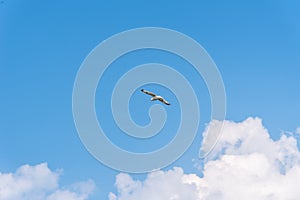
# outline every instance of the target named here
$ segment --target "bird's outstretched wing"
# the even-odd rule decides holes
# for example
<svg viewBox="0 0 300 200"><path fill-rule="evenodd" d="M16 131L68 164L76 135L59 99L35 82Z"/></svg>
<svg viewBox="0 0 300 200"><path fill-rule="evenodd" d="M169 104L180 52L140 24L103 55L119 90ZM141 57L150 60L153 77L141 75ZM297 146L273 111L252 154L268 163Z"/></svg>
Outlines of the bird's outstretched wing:
<svg viewBox="0 0 300 200"><path fill-rule="evenodd" d="M170 103L164 99L162 98L161 98L158 100L167 105L170 105Z"/></svg>
<svg viewBox="0 0 300 200"><path fill-rule="evenodd" d="M142 89L141 88L142 93L143 91L144 93L149 95L153 97L157 95L149 91Z"/></svg>

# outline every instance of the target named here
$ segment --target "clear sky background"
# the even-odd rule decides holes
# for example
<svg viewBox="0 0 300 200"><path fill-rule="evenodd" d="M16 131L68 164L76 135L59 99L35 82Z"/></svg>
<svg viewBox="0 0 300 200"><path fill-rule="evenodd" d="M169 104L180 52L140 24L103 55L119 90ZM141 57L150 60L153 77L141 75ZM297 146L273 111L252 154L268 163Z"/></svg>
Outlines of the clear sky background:
<svg viewBox="0 0 300 200"><path fill-rule="evenodd" d="M33 1L4 0L0 2L0 170L0 173L13 173L21 166L26 164L33 166L43 163L48 163L48 167L53 171L59 169L63 170L59 180L60 185L67 186L79 181L93 180L97 187L89 199L107 199L109 191L115 192L115 177L119 172L102 165L86 151L79 138L73 121L72 110L72 96L73 84L80 65L92 49L101 42L114 34L133 28L152 26L170 28L181 32L193 38L205 48L217 65L224 81L227 97L227 112L226 119L239 122L249 117L260 117L269 132L272 139L279 140L282 130L294 132L300 125L300 86L299 82L300 72L300 3L296 1L265 0L261 1L188 1L182 2L164 1ZM125 149L132 150L132 143L127 143L117 135L117 130L110 118L99 113L110 113L108 105L112 87L121 73L117 66L125 65L128 70L135 65L154 61L170 65L183 73L195 84L199 85L197 92L198 98L203 99L200 104L201 118L199 133L190 149L176 162L164 170L170 169L176 166L182 167L186 173L202 174L194 167L192 160L197 157L205 124L209 122L209 95L203 82L193 75L193 71L185 67L179 68L186 63L161 52L145 51L120 59L106 74L103 81L107 81L107 86L99 86L95 100L103 96L106 100L104 104L96 103L99 119L104 118L104 128L112 130L111 140ZM138 124L148 124L147 108L152 104L138 91L132 98L133 102L130 107L133 117ZM179 120L178 106L169 109L170 117L165 131L172 130L171 124L178 124ZM148 85L147 88L156 88L161 93L165 93L171 100L176 98L164 88ZM139 109L134 107L134 101L146 100L146 106L142 108L142 115ZM159 146L170 139L172 135L166 134L156 146L149 144L149 149ZM145 174L132 176L143 181ZM135 145L135 150L139 150L140 145Z"/></svg>

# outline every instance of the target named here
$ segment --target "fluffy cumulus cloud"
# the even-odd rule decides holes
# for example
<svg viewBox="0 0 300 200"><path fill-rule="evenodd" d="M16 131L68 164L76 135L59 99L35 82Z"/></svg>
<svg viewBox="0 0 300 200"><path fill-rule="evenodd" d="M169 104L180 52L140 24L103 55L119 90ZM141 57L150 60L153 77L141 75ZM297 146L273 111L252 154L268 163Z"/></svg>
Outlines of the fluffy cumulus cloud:
<svg viewBox="0 0 300 200"><path fill-rule="evenodd" d="M297 147L297 142L295 135L287 134L283 134L279 140L275 141L271 139L267 130L263 127L261 119L257 118L249 118L244 121L239 123L228 121L221 122L215 121L211 122L204 133L207 138L207 130L219 129L215 127L223 125L222 133L219 141L209 156L204 160L202 172L203 176L199 176L195 174L185 174L181 168L177 168L167 171L157 171L149 174L147 178L143 181L133 180L131 176L122 173L116 176L116 180L117 194L109 193L109 200L136 200L140 199L147 200L215 200L230 200L234 199L253 200L295 200L300 199L300 153Z"/></svg>
<svg viewBox="0 0 300 200"><path fill-rule="evenodd" d="M15 173L0 173L0 200L15 200L19 199L26 200L83 200L87 199L89 195L95 187L93 181L89 180L85 182L79 182L72 185L64 188L60 187L58 181L59 181L60 171L51 171L48 167L46 163L43 163L38 165L32 166L28 165L24 165L18 168Z"/></svg>
<svg viewBox="0 0 300 200"><path fill-rule="evenodd" d="M166 171L168 172L159 171L149 174L147 179L143 182L138 181L134 181L128 174L121 174L117 175L116 180L116 184L118 191L119 197L118 197L112 193L109 194L109 199L112 200L128 200L126 199L135 200L161 200L159 199L168 200L172 200L183 199L188 200L197 199L197 189L196 184L190 183L193 178L197 179L198 177L194 175L184 175L182 168L174 168L174 170Z"/></svg>
<svg viewBox="0 0 300 200"><path fill-rule="evenodd" d="M296 130L296 134L299 134L300 136L300 128L299 126Z"/></svg>

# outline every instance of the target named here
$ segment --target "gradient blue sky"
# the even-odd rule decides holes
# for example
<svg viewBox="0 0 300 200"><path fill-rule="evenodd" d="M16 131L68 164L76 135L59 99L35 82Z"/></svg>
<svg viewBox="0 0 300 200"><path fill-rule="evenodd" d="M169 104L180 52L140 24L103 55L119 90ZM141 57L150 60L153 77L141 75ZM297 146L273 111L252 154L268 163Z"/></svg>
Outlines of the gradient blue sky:
<svg viewBox="0 0 300 200"><path fill-rule="evenodd" d="M190 1L179 3L168 1L60 1L30 1L5 0L0 2L0 89L1 93L0 116L0 172L10 172L24 164L35 165L46 161L51 169L64 169L61 183L66 185L79 180L93 179L98 187L91 199L106 199L109 191L114 191L115 176L118 172L106 167L93 158L85 149L77 135L72 116L72 90L77 71L85 57L99 43L112 35L128 29L149 26L165 27L179 31L193 38L207 50L217 65L223 78L227 95L227 120L241 121L250 116L261 117L265 126L269 129L272 137L278 140L281 130L294 131L300 124L300 86L299 82L300 72L300 3L296 1L231 1ZM130 65L153 61L176 65L177 61L168 55L162 55L154 51L131 55L119 61L120 66L125 63L129 70ZM191 160L197 156L201 140L199 135L192 146L183 157L171 166L181 166L188 172L196 172ZM108 88L99 88L99 94L109 99L109 89L119 75L116 67L106 74ZM200 125L200 135L209 119L207 105L208 92L197 93L198 97L204 99L201 104L203 118ZM147 123L147 117L142 118L132 105L133 118L140 124ZM173 110L174 114L170 123L178 123L178 112ZM193 80L192 71L182 67L182 73L188 75ZM105 127L114 129L113 123L107 120ZM199 80L199 90L205 90L205 85ZM97 108L109 112L108 108L97 104ZM111 140L122 143L115 134ZM158 88L158 91L167 92L164 88ZM143 175L134 175L138 178L143 178ZM137 99L143 98L137 93ZM126 144L119 144L130 149Z"/></svg>

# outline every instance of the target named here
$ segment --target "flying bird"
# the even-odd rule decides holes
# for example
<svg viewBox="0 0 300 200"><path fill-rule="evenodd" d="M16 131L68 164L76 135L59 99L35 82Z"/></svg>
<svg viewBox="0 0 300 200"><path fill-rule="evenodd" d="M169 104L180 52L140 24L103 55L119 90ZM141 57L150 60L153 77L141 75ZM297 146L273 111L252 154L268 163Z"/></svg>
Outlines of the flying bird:
<svg viewBox="0 0 300 200"><path fill-rule="evenodd" d="M149 91L142 89L141 90L142 92L151 96L152 96L151 101L159 100L161 102L167 105L170 105L170 103L164 99L164 98L153 93Z"/></svg>

